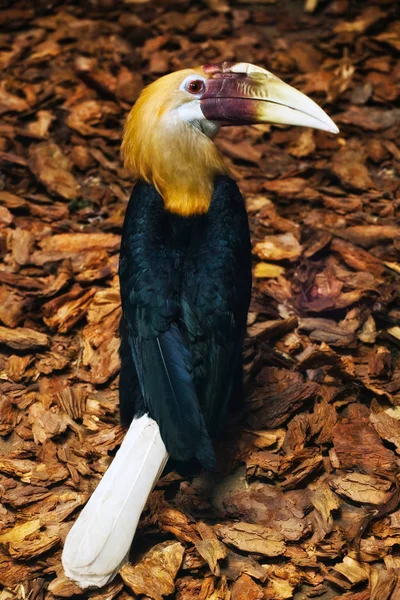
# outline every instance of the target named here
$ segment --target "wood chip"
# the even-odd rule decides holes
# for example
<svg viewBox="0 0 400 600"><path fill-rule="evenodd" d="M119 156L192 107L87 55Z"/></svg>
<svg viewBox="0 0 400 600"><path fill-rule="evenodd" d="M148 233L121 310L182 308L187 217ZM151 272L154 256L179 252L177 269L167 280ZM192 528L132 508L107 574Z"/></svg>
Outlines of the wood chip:
<svg viewBox="0 0 400 600"><path fill-rule="evenodd" d="M142 558L140 562L134 565L126 564L120 571L121 576L125 584L136 594L144 594L154 600L162 600L163 597L169 595L174 592L175 588L174 580L182 562L184 548L179 542L164 542L155 546Z"/></svg>
<svg viewBox="0 0 400 600"><path fill-rule="evenodd" d="M284 553L285 549L285 544L282 536L278 534L272 529L259 525L243 522L238 523L233 523L229 525L216 525L214 528L217 534L224 542L234 546L243 551L251 552L265 556L273 557Z"/></svg>
<svg viewBox="0 0 400 600"><path fill-rule="evenodd" d="M50 340L48 336L44 334L29 328L23 327L12 329L10 329L0 326L0 342L15 350L33 350L48 347L50 344Z"/></svg>

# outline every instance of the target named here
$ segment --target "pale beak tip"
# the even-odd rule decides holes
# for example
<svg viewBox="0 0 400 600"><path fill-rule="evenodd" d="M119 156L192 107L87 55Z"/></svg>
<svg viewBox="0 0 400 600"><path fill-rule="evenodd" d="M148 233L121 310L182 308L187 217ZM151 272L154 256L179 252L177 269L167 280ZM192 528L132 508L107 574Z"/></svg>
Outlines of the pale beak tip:
<svg viewBox="0 0 400 600"><path fill-rule="evenodd" d="M331 127L329 130L331 133L336 134L340 133L340 131L336 124L333 121Z"/></svg>

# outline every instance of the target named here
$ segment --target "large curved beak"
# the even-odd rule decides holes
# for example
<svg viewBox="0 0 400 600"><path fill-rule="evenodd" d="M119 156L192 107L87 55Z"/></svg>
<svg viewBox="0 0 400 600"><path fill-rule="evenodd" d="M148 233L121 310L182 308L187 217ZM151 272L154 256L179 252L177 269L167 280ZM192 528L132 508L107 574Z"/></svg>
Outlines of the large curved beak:
<svg viewBox="0 0 400 600"><path fill-rule="evenodd" d="M248 63L222 63L217 65L206 65L202 67L207 79L206 88L200 100L201 109L205 118L211 121L216 121L223 125L231 125L269 123L304 126L327 131L337 134L339 129L326 113L311 99L264 69Z"/></svg>

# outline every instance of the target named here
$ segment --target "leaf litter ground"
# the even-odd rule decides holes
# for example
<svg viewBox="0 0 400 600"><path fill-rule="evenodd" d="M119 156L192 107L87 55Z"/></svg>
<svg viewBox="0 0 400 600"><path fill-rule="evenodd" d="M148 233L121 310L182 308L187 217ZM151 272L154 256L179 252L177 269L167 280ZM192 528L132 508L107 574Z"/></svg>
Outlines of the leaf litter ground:
<svg viewBox="0 0 400 600"><path fill-rule="evenodd" d="M400 407L400 215L399 80L400 19L397 5L389 0L355 3L345 0L294 2L152 1L4 1L0 13L0 115L0 253L0 503L0 600L72 597L125 600L129 598L225 600L291 599L395 600L400 597L400 516L399 499ZM217 142L245 196L254 242L254 288L245 349L246 403L239 416L233 417L217 445L221 473L187 479L169 471L158 484L143 515L129 561L112 584L101 590L83 593L64 577L60 562L62 544L76 516L109 465L125 433L118 423L118 328L120 309L117 270L121 226L132 183L120 164L119 147L124 117L145 84L171 70L225 60L249 61L266 67L320 102L342 130L338 137L310 130L261 126L223 130Z"/></svg>

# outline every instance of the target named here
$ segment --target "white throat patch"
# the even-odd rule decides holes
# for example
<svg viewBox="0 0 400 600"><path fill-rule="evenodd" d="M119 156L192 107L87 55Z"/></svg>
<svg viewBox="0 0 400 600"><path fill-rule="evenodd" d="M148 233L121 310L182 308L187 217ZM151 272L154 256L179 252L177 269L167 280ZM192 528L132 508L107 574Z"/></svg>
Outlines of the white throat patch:
<svg viewBox="0 0 400 600"><path fill-rule="evenodd" d="M178 117L181 120L200 130L204 134L211 139L215 137L220 128L219 122L207 120L202 113L200 105L200 100L194 99L193 101L186 103L177 109Z"/></svg>

